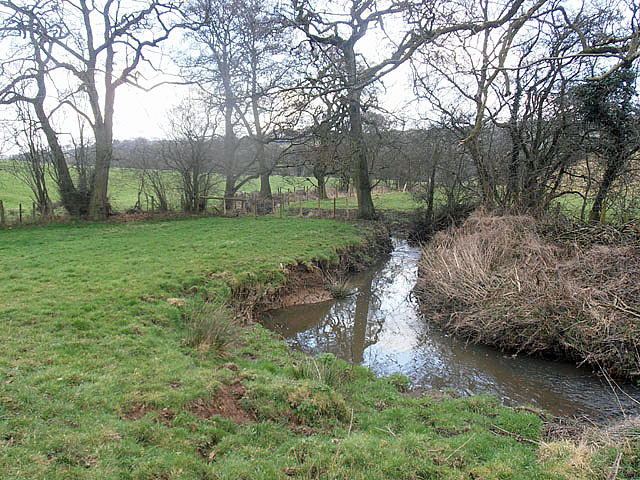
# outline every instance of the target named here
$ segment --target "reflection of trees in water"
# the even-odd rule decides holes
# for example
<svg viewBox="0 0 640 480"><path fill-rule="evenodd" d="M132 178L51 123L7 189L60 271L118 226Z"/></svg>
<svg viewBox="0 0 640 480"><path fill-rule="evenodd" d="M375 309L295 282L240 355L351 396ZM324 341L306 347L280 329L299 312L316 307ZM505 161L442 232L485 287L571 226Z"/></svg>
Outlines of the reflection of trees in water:
<svg viewBox="0 0 640 480"><path fill-rule="evenodd" d="M384 318L376 314L380 307L380 299L373 284L377 272L369 272L358 277L357 285L357 292L355 296L334 303L323 317L321 322L303 331L293 332L286 332L291 339L289 343L296 348L312 354L323 352L329 352L354 363L362 363L365 349L377 342L384 323ZM381 279L377 278L376 283Z"/></svg>

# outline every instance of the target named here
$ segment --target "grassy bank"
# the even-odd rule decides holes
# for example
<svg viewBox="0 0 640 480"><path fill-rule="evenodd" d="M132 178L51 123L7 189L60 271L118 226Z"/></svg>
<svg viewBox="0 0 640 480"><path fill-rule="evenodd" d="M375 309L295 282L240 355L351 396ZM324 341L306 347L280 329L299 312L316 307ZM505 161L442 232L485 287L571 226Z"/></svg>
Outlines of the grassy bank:
<svg viewBox="0 0 640 480"><path fill-rule="evenodd" d="M0 479L99 479L444 478L596 478L616 460L616 449L601 449L588 459L590 474L575 466L571 449L540 443L543 423L537 414L500 407L496 399L485 397L451 399L446 396L413 398L401 393L405 386L403 378L377 379L367 370L327 357L314 360L289 353L285 345L258 325L245 325L227 308L232 290L248 285L272 287L285 281L287 264L337 261L336 249L363 243L363 231L354 225L294 219L209 219L123 224L86 224L0 231L0 321L2 325L2 349L0 353ZM639 459L624 451L618 478L630 477Z"/></svg>

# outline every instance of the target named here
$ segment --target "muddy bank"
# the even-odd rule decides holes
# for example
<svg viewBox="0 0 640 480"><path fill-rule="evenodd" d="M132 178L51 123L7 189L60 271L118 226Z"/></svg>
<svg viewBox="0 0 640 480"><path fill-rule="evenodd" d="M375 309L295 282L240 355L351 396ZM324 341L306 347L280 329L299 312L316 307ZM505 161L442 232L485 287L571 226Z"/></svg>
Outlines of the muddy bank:
<svg viewBox="0 0 640 480"><path fill-rule="evenodd" d="M426 317L463 339L496 347L504 351L564 359L591 366L594 370L635 382L640 379L640 247L637 242L623 245L588 245L553 241L548 234L548 228L528 216L495 216L477 212L458 228L439 233L424 250L420 265L419 281L416 290Z"/></svg>
<svg viewBox="0 0 640 480"><path fill-rule="evenodd" d="M359 245L352 245L337 251L338 259L335 263L325 259L315 259L308 263L300 262L281 266L281 272L284 276L284 281L264 284L241 284L232 286L232 306L243 319L252 320L263 312L293 306L321 302L332 298L331 288L336 284L340 284L345 275L362 270L392 250L391 236L387 227L380 223L373 222L361 225L365 232L364 241Z"/></svg>

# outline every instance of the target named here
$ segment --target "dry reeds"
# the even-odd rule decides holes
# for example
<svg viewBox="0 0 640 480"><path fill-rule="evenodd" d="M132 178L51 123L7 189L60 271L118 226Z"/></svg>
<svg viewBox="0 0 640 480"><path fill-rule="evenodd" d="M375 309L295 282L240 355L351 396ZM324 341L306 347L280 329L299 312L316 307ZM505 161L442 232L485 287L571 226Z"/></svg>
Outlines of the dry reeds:
<svg viewBox="0 0 640 480"><path fill-rule="evenodd" d="M584 248L574 245L553 243L539 233L543 228L534 218L526 216L495 216L477 211L460 227L439 233L424 250L420 266L420 279L417 290L427 317L442 324L446 328L471 341L493 345L503 350L568 358L604 368L611 374L632 379L640 377L640 249L636 246L596 246Z"/></svg>

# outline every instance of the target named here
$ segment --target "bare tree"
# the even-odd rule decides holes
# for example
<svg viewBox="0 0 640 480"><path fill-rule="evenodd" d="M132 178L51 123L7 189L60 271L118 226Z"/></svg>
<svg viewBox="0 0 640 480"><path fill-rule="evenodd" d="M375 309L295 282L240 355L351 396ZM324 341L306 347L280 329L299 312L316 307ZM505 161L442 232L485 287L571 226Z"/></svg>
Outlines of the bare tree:
<svg viewBox="0 0 640 480"><path fill-rule="evenodd" d="M260 147L257 155L249 161L241 161L237 155L241 142L237 135L237 130L240 119L238 113L242 111L244 76L241 66L245 57L245 42L242 34L243 4L234 0L194 0L188 7L185 14L185 20L195 52L184 60L186 70L195 77L201 86L208 89L213 98L217 99L218 107L223 115L223 146L220 164L225 178L224 197L231 198L249 180L256 177L257 173L249 174L260 156Z"/></svg>
<svg viewBox="0 0 640 480"><path fill-rule="evenodd" d="M371 196L371 183L367 148L363 133L362 108L362 95L364 87L380 79L409 59L420 46L434 43L452 35L475 34L493 29L514 21L520 22L529 16L547 0L541 0L521 13L524 0L507 1L490 11L476 8L471 4L458 16L452 11L448 2L440 1L398 1L352 0L346 13L338 2L328 2L323 6L309 0L294 0L289 17L291 24L297 27L320 52L332 52L328 59L331 63L337 54L339 61L331 84L325 87L342 92L348 108L353 167L359 205L359 216L363 218L375 218L375 212ZM377 29L389 40L389 52L380 61L367 58L356 48L369 31ZM391 39L387 33L385 24L394 22L405 26ZM315 78L314 87L318 89L323 80Z"/></svg>
<svg viewBox="0 0 640 480"><path fill-rule="evenodd" d="M16 145L21 151L16 161L10 163L7 169L14 177L29 187L34 201L41 216L51 215L53 210L48 188L49 170L51 157L41 138L41 131L37 121L31 118L29 109L20 105L16 106L18 130L14 133Z"/></svg>
<svg viewBox="0 0 640 480"><path fill-rule="evenodd" d="M277 133L287 121L287 114L290 110L289 95L286 90L292 80L291 74L294 57L289 54L289 45L291 41L288 29L284 28L276 14L270 11L265 3L259 0L236 0L238 10L237 25L242 55L239 60L238 71L241 90L236 109L248 135L255 145L255 156L258 166L260 178L260 194L265 199L272 197L269 176L275 165L269 163L266 148L267 144L277 139Z"/></svg>
<svg viewBox="0 0 640 480"><path fill-rule="evenodd" d="M214 151L216 147L215 131L218 126L212 108L201 99L191 97L186 99L172 110L169 116L168 135L170 139L162 142L161 155L167 168L178 173L181 179L181 192L183 207L186 212L200 212L204 210L206 205L206 197L209 196L216 183ZM166 186L160 178L151 176L151 185L160 190L166 190Z"/></svg>
<svg viewBox="0 0 640 480"><path fill-rule="evenodd" d="M92 128L95 145L95 168L92 180L88 212L94 218L104 218L108 213L108 182L112 153L114 111L116 90L124 84L136 84L136 73L143 62L148 62L147 52L167 38L172 28L167 22L173 5L159 0L148 0L134 3L121 0L107 0L100 4L86 0L40 0L30 5L8 0L1 0L0 5L5 26L4 33L12 36L21 35L30 45L30 51L19 59L28 69L10 79L2 89L0 96L5 103L20 101L32 103L54 154L64 190L63 196L74 196L73 183L64 170L57 132L51 126L51 112L45 112L45 100L55 99L54 109L69 107L85 118ZM77 81L52 98L47 91L53 71L64 72ZM25 94L27 88L36 89L35 95ZM82 213L83 208L72 208L72 213ZM83 108L86 102L88 110Z"/></svg>
<svg viewBox="0 0 640 480"><path fill-rule="evenodd" d="M485 30L478 38L462 37L435 50L423 51L419 61L414 61L414 79L417 93L448 118L461 137L460 143L473 160L476 169L481 199L486 204L507 206L530 211L544 211L556 197L569 193L587 194L566 189L565 177L574 175L572 167L583 160L586 154L579 146L583 144L585 132L577 120L576 105L571 93L575 85L586 80L600 70L603 79L612 75L635 55L636 48L631 40L639 35L635 25L626 30L618 28L619 15L605 9L584 7L572 13L560 1L535 2L501 29ZM486 17L493 7L490 2L480 2L480 6ZM595 65L608 66L594 69Z"/></svg>
<svg viewBox="0 0 640 480"><path fill-rule="evenodd" d="M622 173L629 160L640 150L640 143L638 139L639 125L639 109L633 100L636 94L635 85L638 71L629 65L618 69L604 77L589 81L576 88L582 114L593 135L589 138L589 151L604 159L604 170L588 219L592 222L600 220L608 194L614 183Z"/></svg>

